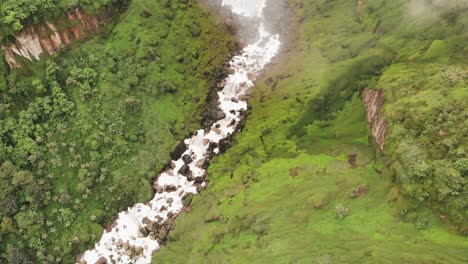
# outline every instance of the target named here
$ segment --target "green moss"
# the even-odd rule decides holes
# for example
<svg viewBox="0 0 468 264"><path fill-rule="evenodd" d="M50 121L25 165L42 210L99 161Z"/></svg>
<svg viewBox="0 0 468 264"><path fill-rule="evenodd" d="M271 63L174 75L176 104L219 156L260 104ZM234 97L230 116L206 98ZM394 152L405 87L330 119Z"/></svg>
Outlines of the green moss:
<svg viewBox="0 0 468 264"><path fill-rule="evenodd" d="M430 46L427 50L424 55L424 59L430 59L428 60L435 59L439 59L447 56L447 47L443 40L434 40Z"/></svg>

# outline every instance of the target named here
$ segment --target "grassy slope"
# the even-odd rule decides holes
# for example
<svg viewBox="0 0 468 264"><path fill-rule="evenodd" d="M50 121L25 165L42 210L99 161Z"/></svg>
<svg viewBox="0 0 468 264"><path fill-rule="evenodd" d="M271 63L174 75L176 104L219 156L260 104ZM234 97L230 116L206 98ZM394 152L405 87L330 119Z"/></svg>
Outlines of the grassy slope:
<svg viewBox="0 0 468 264"><path fill-rule="evenodd" d="M7 144L0 151L0 163L10 160L19 168L31 171L35 181L50 186L33 205L24 200L23 187L16 187L14 194L22 207L14 214L0 212L1 223L0 262L18 260L15 254L20 254L37 264L36 256L46 263L72 263L75 256L98 240L103 230L102 226L109 224L119 211L137 202L144 202L152 196L151 184L161 167L166 164L175 145L190 132L199 128L208 93L223 73L223 63L228 60L234 45L233 39L223 24L215 25L218 20L205 8L191 1L184 5L177 2L135 0L122 16L115 27L103 36L95 38L88 42L75 45L70 52L53 58L48 58L20 70L8 74L8 84L3 84L1 111L2 122L10 118L14 125L11 131L1 129L0 138ZM12 137L13 131L22 131L20 126L15 124L19 112L28 108L35 99L49 96L51 88L46 76L52 59L57 67L57 81L74 106L71 114L66 117L35 120L36 129L31 137L33 141L40 135L45 140L36 142L40 157L36 162L28 162L15 154L25 152L18 141L27 139ZM39 80L45 85L45 91L36 92L31 84L35 80ZM37 163L40 159L46 162L38 170Z"/></svg>
<svg viewBox="0 0 468 264"><path fill-rule="evenodd" d="M191 200L191 210L179 216L169 242L154 258L154 263L465 263L468 259L468 238L448 232L448 227L431 211L399 195L390 172L376 155L371 142L364 107L358 95L362 87L374 87L379 80L383 67L395 60L393 55L404 50L401 37L391 33L398 40L391 41L373 33L372 18L359 22L355 19L355 3L351 1L303 1L303 8L299 8L299 1L291 1L297 19L304 22L298 24L295 39L291 39L288 52L281 55L277 62L268 68L265 75L257 84L254 98L250 101L252 109L244 130L237 137L233 147L213 161L209 173L210 184L205 192ZM398 20L400 2L392 2L380 10L384 19ZM362 184L367 184L368 193L360 198L350 198L353 189ZM342 205L350 210L349 216L339 219L336 213L336 205ZM409 54L431 43L430 38L424 42L415 41L413 48L407 47ZM358 155L354 167L349 162L349 155ZM382 1L366 1L381 5Z"/></svg>

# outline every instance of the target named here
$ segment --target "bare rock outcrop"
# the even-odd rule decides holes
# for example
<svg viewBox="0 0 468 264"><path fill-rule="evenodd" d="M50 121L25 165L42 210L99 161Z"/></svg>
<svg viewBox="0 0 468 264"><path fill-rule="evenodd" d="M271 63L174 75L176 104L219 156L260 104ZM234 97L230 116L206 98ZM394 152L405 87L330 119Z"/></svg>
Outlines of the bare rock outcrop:
<svg viewBox="0 0 468 264"><path fill-rule="evenodd" d="M363 92L363 100L365 105L367 109L367 118L369 123L371 127L372 134L376 143L380 149L380 150L384 151L384 143L386 134L388 127L384 116L379 114L384 102L384 93L380 90L367 90Z"/></svg>
<svg viewBox="0 0 468 264"><path fill-rule="evenodd" d="M360 16L362 11L366 3L366 0L358 0L356 11L356 14L359 18Z"/></svg>
<svg viewBox="0 0 468 264"><path fill-rule="evenodd" d="M73 26L65 28L59 30L55 24L47 20L43 24L29 26L17 34L13 43L6 46L0 46L4 53L5 59L10 68L17 68L21 67L21 63L17 60L17 56L25 58L30 61L39 60L41 55L45 53L51 55L57 52L64 46L68 46L72 44L76 41L84 38L101 30L101 24L107 22L112 16L112 12L108 10L104 9L93 15L84 14L79 8L67 13L64 19L67 24L73 25ZM60 20L57 23L65 22Z"/></svg>

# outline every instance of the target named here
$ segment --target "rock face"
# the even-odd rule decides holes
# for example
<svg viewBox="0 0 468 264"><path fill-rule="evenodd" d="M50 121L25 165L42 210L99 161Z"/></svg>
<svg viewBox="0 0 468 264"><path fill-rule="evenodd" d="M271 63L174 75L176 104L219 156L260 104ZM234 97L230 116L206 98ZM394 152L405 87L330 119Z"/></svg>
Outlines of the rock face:
<svg viewBox="0 0 468 264"><path fill-rule="evenodd" d="M366 90L363 94L363 100L365 105L367 109L367 118L369 123L370 123L372 134L374 138L376 143L383 152L384 149L384 142L386 133L388 127L384 116L380 115L379 114L384 102L384 95L382 91L378 90Z"/></svg>
<svg viewBox="0 0 468 264"><path fill-rule="evenodd" d="M356 10L356 15L359 17L361 14L363 8L364 8L366 1L367 0L358 0L358 2Z"/></svg>
<svg viewBox="0 0 468 264"><path fill-rule="evenodd" d="M82 39L92 34L100 31L101 25L109 20L112 16L112 10L104 8L95 15L89 15L85 14L78 8L67 13L65 18L56 22L71 26L64 27L59 30L54 23L47 21L42 24L31 26L23 30L15 37L15 41L8 46L0 46L4 52L6 61L10 68L18 68L22 66L18 61L16 55L28 59L29 61L38 60L43 53L51 55L59 51L62 46L70 46L74 41Z"/></svg>

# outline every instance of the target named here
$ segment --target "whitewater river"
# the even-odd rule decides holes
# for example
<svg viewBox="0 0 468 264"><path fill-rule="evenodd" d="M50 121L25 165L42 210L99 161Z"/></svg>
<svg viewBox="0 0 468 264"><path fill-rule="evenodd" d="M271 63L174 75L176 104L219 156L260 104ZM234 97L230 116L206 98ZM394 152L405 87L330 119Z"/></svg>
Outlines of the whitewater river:
<svg viewBox="0 0 468 264"><path fill-rule="evenodd" d="M157 240L159 229L163 229L168 222L172 221L183 210L183 198L191 194L197 194L206 184L204 179L206 172L204 168L205 160L210 158L210 152L219 153L218 143L235 132L238 125L243 117L242 112L247 109L247 102L243 100L247 91L252 88L256 77L278 52L280 47L279 35L267 32L263 25L263 11L266 0L223 0L223 5L228 5L232 7L233 14L254 18L260 21L258 28L259 38L248 45L242 50L241 55L235 56L230 63L233 73L229 75L222 90L218 92L220 109L225 113L225 117L213 124L210 130L199 130L193 137L185 139L187 149L179 159L172 161L172 166L160 175L154 185L157 191L153 199L145 204L137 204L120 213L110 232L105 230L100 240L94 247L83 254L82 261L88 263L133 263L146 264L151 262L152 257L161 247Z"/></svg>

